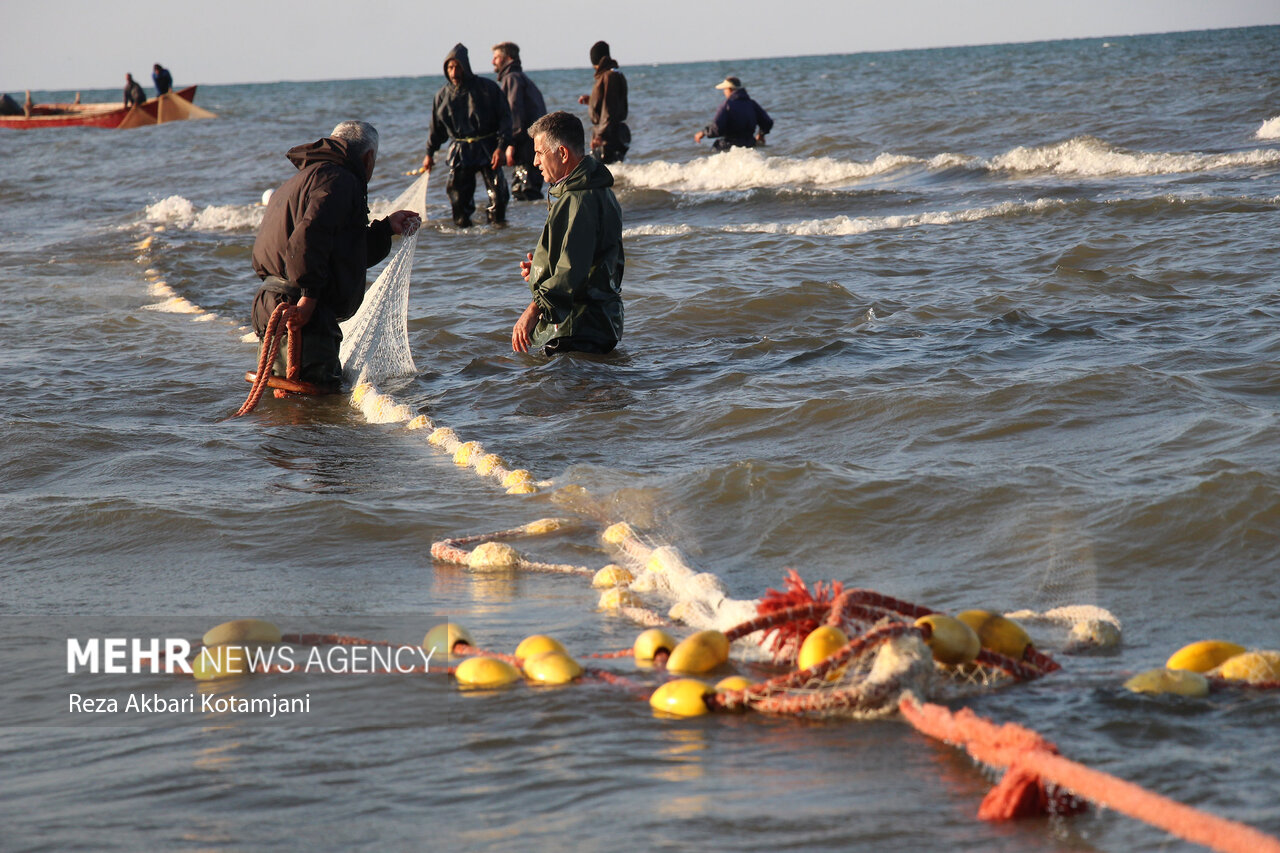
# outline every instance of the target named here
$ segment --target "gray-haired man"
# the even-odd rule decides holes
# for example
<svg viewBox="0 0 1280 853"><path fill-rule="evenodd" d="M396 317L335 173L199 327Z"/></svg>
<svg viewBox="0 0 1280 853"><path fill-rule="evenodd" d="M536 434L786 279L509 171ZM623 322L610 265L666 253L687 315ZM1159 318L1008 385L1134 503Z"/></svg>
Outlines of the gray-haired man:
<svg viewBox="0 0 1280 853"><path fill-rule="evenodd" d="M345 121L336 126L330 136L290 149L286 155L299 171L272 194L252 252L253 267L263 282L255 297L251 316L255 331L261 339L273 310L282 302L291 305L283 317L289 329L303 336L299 379L334 391L342 381L339 351L342 334L338 324L354 315L364 298L366 269L382 260L390 250L392 234L411 233L421 223L417 213L403 209L373 223L368 222L367 187L375 169L379 137L373 126L363 121ZM285 376L283 344L272 373Z"/></svg>

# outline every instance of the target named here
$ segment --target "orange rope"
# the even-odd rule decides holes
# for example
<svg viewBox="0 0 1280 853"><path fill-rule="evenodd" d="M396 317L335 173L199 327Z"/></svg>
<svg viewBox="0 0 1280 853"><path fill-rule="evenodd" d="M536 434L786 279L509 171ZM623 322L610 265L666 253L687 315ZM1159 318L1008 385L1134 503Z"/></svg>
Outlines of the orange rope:
<svg viewBox="0 0 1280 853"><path fill-rule="evenodd" d="M1045 782L1064 788L1085 799L1155 826L1183 839L1228 853L1280 853L1280 840L1251 827L1207 813L1146 790L1137 785L1058 756L1056 747L1033 730L1010 723L997 725L966 708L954 713L944 707L906 697L898 705L902 714L919 732L961 747L980 762L1008 770L1005 777L1013 777L1010 786L998 785L989 795L978 815L984 819L997 820L1018 816L1019 786L1041 785Z"/></svg>
<svg viewBox="0 0 1280 853"><path fill-rule="evenodd" d="M271 369L281 338L286 333L279 329L281 317L290 303L279 303L270 317L265 331L254 382L245 402L232 417L239 417L249 413L256 407L266 389ZM300 336L294 334L288 329L287 378L295 379L299 369L301 346Z"/></svg>

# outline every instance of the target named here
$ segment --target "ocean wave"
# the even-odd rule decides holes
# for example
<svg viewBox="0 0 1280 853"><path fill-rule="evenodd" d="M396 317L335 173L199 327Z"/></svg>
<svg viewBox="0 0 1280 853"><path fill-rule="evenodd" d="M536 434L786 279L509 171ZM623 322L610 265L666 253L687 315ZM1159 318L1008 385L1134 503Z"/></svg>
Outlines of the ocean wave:
<svg viewBox="0 0 1280 853"><path fill-rule="evenodd" d="M204 231L242 231L256 229L261 223L265 210L261 204L237 205L213 205L200 209L189 200L179 195L172 195L145 208L146 221L154 224L183 229L192 229Z"/></svg>
<svg viewBox="0 0 1280 853"><path fill-rule="evenodd" d="M919 158L883 152L871 162L843 161L828 157L804 159L766 156L757 149L736 148L724 153L680 163L661 161L639 164L614 164L609 167L622 186L639 189L657 189L698 192L801 186L836 186L894 171L907 166L926 163Z"/></svg>
<svg viewBox="0 0 1280 853"><path fill-rule="evenodd" d="M1191 152L1160 152L1130 151L1088 135L1042 146L1019 146L988 159L949 151L926 158L886 152L869 161L847 161L831 157L797 158L764 155L759 149L738 149L681 163L666 161L635 164L615 164L610 167L622 188L697 193L719 192L763 188L840 187L914 166L937 172L955 169L1021 174L1046 173L1063 176L1092 177L1179 174L1243 167L1280 165L1280 150L1262 149L1215 154ZM1259 138L1280 138L1280 115L1263 123L1255 135Z"/></svg>
<svg viewBox="0 0 1280 853"><path fill-rule="evenodd" d="M1217 154L1128 151L1093 137L1084 136L1041 147L1017 147L984 163L991 170L1018 173L1047 172L1051 174L1095 177L1108 176L1147 176L1165 174L1179 174L1248 166L1280 165L1280 151L1267 149Z"/></svg>
<svg viewBox="0 0 1280 853"><path fill-rule="evenodd" d="M846 236L886 230L896 230L931 225L945 225L974 222L995 217L1014 216L1061 208L1068 203L1059 199L1039 199L1032 202L1005 202L994 206L953 211L937 211L914 214L862 217L841 216L787 223L775 222L738 224L707 228L707 232L783 234L802 236ZM624 237L660 236L678 236L694 233L696 227L686 224L654 225L639 225L624 230Z"/></svg>
<svg viewBox="0 0 1280 853"><path fill-rule="evenodd" d="M1269 118L1263 122L1254 135L1257 139L1275 139L1280 138L1280 115Z"/></svg>

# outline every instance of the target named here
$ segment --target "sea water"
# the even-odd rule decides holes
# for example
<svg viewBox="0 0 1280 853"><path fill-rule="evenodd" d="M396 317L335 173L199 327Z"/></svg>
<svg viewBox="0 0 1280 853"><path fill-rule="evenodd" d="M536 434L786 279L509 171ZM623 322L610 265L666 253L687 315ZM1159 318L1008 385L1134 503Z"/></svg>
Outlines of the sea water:
<svg viewBox="0 0 1280 853"><path fill-rule="evenodd" d="M332 632L409 644L446 618L465 626L481 646L509 653L529 633L552 633L578 655L628 648L640 627L597 606L599 594L578 576L471 571L431 560L432 542L559 515L579 522L566 534L516 543L531 559L597 568L617 558L598 539L603 521L626 520L746 601L780 586L785 568L949 610L1098 605L1122 621L1123 645L1105 655L1059 655L1064 669L1036 683L990 691L965 702L991 719L1031 724L1069 757L1216 814L1280 834L1280 695L1233 689L1199 699L1134 696L1120 685L1187 642L1210 637L1279 648L1280 486L1280 217L1280 27L923 51L628 67L634 148L613 170L624 215L626 336L611 357L512 354L509 330L529 298L517 264L536 243L546 206L515 202L506 229L451 227L442 173L432 180L412 278L409 338L418 373L389 391L397 401L548 483L534 496L509 496L398 423L372 424L345 398L272 400L232 422L257 352L245 329L255 282L249 259L264 193L293 172L282 154L350 117L373 121L383 136L370 202L385 209L421 159L436 77L201 87L196 101L219 118L120 132L85 129L0 133L0 323L7 390L0 402L0 659L6 660L0 810L4 849L775 849L1176 850L1166 834L1111 812L992 826L974 817L992 775L900 722L810 721L752 715L659 720L643 699L659 678L620 661L599 662L632 683L460 694L440 672L425 676L279 675L208 689L166 674L66 674L67 637L189 637L229 619L258 615L296 632ZM310 699L310 715L179 714L100 721L67 710L68 681L84 697L229 694ZM765 148L713 156L692 140L721 100L714 83L736 74L777 122ZM550 106L578 111L589 68L531 72Z"/></svg>

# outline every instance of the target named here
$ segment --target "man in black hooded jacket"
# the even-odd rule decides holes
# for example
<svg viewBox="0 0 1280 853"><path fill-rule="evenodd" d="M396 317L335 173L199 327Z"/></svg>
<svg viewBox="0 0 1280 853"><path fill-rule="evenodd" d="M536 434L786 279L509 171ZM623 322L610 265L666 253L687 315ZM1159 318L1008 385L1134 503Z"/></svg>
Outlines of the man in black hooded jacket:
<svg viewBox="0 0 1280 853"><path fill-rule="evenodd" d="M504 223L510 193L500 165L512 135L511 113L506 98L496 82L477 76L472 72L466 47L459 42L446 57L443 70L448 81L435 95L426 153L421 167L428 172L434 167L434 153L452 138L447 160L450 170L447 188L455 224L463 228L472 226L471 216L474 212L475 172L480 171L490 200L486 213L489 223Z"/></svg>
<svg viewBox="0 0 1280 853"><path fill-rule="evenodd" d="M631 141L631 135L626 121L628 114L628 94L626 78L618 69L618 63L611 57L608 42L598 41L590 48L589 57L594 69L594 82L591 94L579 96L579 103L589 105L589 116L592 123L591 154L604 165L624 160Z"/></svg>
<svg viewBox="0 0 1280 853"><path fill-rule="evenodd" d="M342 379L339 351L342 334L339 324L355 314L364 299L367 268L381 261L389 252L392 234L412 233L421 222L417 213L403 209L373 223L368 222L367 187L376 165L378 132L365 121L344 121L326 138L290 149L286 156L299 171L271 195L252 252L252 265L263 282L255 297L251 321L257 335L262 338L274 309L281 303L289 303L283 319L290 331L301 334L301 363L297 379L335 391ZM272 372L278 376L286 376L285 348L283 339Z"/></svg>

